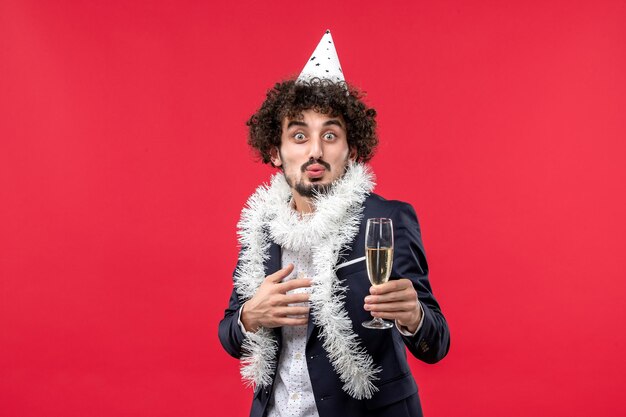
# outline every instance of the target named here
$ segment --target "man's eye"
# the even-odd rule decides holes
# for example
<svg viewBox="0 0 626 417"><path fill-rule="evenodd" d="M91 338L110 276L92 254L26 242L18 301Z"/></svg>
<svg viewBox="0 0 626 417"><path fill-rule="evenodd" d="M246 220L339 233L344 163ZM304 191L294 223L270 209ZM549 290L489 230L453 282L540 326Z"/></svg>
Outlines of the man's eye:
<svg viewBox="0 0 626 417"><path fill-rule="evenodd" d="M295 138L293 139L299 140L303 140L305 139L305 135L302 133L296 133L293 137Z"/></svg>
<svg viewBox="0 0 626 417"><path fill-rule="evenodd" d="M336 135L333 133L329 132L324 135L324 139L328 140L332 140L336 138Z"/></svg>

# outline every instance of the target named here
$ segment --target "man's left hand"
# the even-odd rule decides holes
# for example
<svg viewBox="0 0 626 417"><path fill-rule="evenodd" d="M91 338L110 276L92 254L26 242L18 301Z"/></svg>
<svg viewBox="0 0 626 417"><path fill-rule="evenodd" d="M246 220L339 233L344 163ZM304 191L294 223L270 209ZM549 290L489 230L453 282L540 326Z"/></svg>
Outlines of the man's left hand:
<svg viewBox="0 0 626 417"><path fill-rule="evenodd" d="M370 287L370 295L365 298L365 310L370 311L372 316L390 320L395 320L398 325L405 327L411 333L415 332L421 320L422 311L419 305L418 297L411 281L405 278L401 279L388 281L387 283Z"/></svg>

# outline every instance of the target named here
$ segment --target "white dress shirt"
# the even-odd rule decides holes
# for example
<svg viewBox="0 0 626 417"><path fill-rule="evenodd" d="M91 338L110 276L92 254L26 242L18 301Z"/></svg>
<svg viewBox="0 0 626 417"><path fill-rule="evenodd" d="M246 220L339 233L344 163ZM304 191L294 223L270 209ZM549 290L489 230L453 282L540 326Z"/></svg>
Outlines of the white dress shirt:
<svg viewBox="0 0 626 417"><path fill-rule="evenodd" d="M307 331L307 326L281 326L282 338L282 348L278 364L276 378L273 388L273 399L268 408L268 417L318 417L318 412L316 406L306 360L305 350ZM310 249L296 253L283 247L281 260L283 265L294 264L294 271L282 281L285 282L295 278L304 278L311 277L313 272L311 262L312 255ZM310 287L289 290L288 294L295 293L310 292Z"/></svg>

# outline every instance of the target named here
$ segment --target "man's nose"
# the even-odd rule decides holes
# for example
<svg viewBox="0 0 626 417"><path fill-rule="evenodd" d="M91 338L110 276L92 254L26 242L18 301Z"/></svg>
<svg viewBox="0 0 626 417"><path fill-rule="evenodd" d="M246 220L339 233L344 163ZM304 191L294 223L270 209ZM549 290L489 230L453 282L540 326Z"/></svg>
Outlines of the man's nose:
<svg viewBox="0 0 626 417"><path fill-rule="evenodd" d="M314 159L318 159L322 158L323 154L322 140L318 139L312 139L310 142L309 157Z"/></svg>

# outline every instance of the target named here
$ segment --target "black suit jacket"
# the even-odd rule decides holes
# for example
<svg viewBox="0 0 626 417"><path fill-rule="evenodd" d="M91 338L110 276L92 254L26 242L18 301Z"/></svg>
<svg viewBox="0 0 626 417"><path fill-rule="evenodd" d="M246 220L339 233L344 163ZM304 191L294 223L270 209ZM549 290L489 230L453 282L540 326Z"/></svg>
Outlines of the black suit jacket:
<svg viewBox="0 0 626 417"><path fill-rule="evenodd" d="M434 363L442 359L449 350L450 338L447 323L433 294L428 279L428 270L421 239L419 223L412 207L407 203L386 200L374 193L365 200L363 218L359 231L348 250L338 261L336 275L348 289L345 296L345 307L353 323L353 329L376 364L382 369L375 384L379 390L370 400L357 401L342 390L342 383L331 364L318 336L318 328L309 320L306 349L306 358L317 407L320 417L407 416L422 416L417 387L407 362L406 347L414 357L428 363ZM414 337L406 337L400 334L395 327L388 330L369 330L362 327L361 322L371 319L371 315L363 309L364 299L369 293L370 284L367 275L365 261L350 262L366 256L364 246L366 218L385 217L393 219L395 246L391 279L407 278L412 281L424 311L423 325ZM233 356L239 359L244 335L238 324L238 311L245 300L240 300L233 289L225 315L219 326L219 338L226 351ZM272 387L255 390L250 417L261 417L265 415L272 391ZM266 277L281 268L281 248L273 243L270 248L270 256L265 266ZM276 329L280 352L281 332Z"/></svg>

